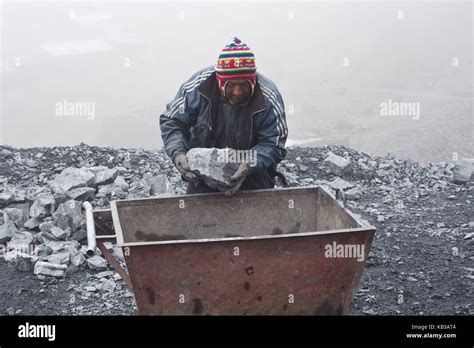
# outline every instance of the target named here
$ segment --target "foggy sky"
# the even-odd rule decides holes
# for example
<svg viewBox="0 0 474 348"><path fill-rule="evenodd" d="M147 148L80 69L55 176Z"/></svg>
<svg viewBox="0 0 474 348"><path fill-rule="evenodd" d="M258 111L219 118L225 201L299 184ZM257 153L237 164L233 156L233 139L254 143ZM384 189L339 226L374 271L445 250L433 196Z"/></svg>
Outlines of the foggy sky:
<svg viewBox="0 0 474 348"><path fill-rule="evenodd" d="M184 2L180 3L160 2L57 3L38 2L2 3L1 124L0 143L20 147L73 145L83 142L92 145L157 149L162 147L158 118L181 84L197 70L215 63L220 50L236 35L255 52L257 69L276 83L283 97L289 130L289 144L318 145L324 143L341 143L372 154L384 154L389 151L401 157L430 161L451 161L454 152L461 157L473 157L474 123L472 109L473 72L472 2L357 2ZM419 116L381 115L381 104L389 103L416 103L420 109ZM93 113L61 114L57 108L70 102L93 106Z"/></svg>

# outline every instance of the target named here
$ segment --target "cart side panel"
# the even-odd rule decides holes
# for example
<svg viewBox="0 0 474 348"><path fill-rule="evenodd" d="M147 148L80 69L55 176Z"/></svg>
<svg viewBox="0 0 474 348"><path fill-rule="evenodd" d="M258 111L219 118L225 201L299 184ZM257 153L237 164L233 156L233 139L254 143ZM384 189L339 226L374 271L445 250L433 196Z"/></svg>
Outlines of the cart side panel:
<svg viewBox="0 0 474 348"><path fill-rule="evenodd" d="M349 228L355 228L360 226L359 224L337 201L324 190L320 189L318 193L318 200L316 208L317 231L324 230L333 230Z"/></svg>
<svg viewBox="0 0 474 348"><path fill-rule="evenodd" d="M315 210L317 206L318 189L315 187L280 190L242 191L238 197L228 197L222 194L207 194L159 198L153 200L133 201L116 201L117 211L121 228L117 233L123 233L123 239L124 243L214 238L245 237L253 236L272 235L316 231L317 224Z"/></svg>
<svg viewBox="0 0 474 348"><path fill-rule="evenodd" d="M349 313L353 292L361 276L373 236L373 229L354 232L331 234L322 234L258 240L245 240L223 241L202 244L188 243L157 245L131 246L125 257L140 315L251 315L276 315L337 315ZM339 244L355 244L364 245L364 258L360 263L355 257L349 258L327 257L327 246L335 241Z"/></svg>

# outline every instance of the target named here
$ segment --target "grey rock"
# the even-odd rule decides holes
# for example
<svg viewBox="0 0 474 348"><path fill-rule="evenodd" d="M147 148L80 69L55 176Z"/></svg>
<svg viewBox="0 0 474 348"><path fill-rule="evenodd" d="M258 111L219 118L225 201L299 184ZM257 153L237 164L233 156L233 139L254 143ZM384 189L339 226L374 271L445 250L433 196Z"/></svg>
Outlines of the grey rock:
<svg viewBox="0 0 474 348"><path fill-rule="evenodd" d="M65 229L66 227L70 227L72 231L76 231L84 222L84 215L82 211L81 204L80 202L73 200L68 200L67 202L61 203L53 214L53 217L58 227Z"/></svg>
<svg viewBox="0 0 474 348"><path fill-rule="evenodd" d="M15 224L11 221L7 221L2 225L0 227L0 244L6 244L12 237L15 232L17 232L17 228Z"/></svg>
<svg viewBox="0 0 474 348"><path fill-rule="evenodd" d="M95 197L99 198L109 196L112 198L116 198L123 199L127 197L127 193L129 189L129 185L128 184L124 179L125 178L118 176L113 183L106 185L100 186L98 192Z"/></svg>
<svg viewBox="0 0 474 348"><path fill-rule="evenodd" d="M333 174L339 176L343 175L350 167L350 161L349 161L342 157L334 154L335 153L330 152L324 161L324 162L328 167L328 171Z"/></svg>
<svg viewBox="0 0 474 348"><path fill-rule="evenodd" d="M362 196L362 192L356 187L353 188L346 191L345 192L345 196L347 200L357 200L361 198Z"/></svg>
<svg viewBox="0 0 474 348"><path fill-rule="evenodd" d="M71 264L67 267L66 272L66 276L68 276L68 275L76 273L80 271L80 267L78 267L72 264Z"/></svg>
<svg viewBox="0 0 474 348"><path fill-rule="evenodd" d="M71 226L73 226L72 218L68 215L63 213L58 213L56 210L53 214L54 224L58 227L63 230L70 229L71 231Z"/></svg>
<svg viewBox="0 0 474 348"><path fill-rule="evenodd" d="M113 246L112 249L113 256L118 260L123 263L125 262L123 251L121 247Z"/></svg>
<svg viewBox="0 0 474 348"><path fill-rule="evenodd" d="M381 191L389 193L393 192L395 189L392 187L386 185L382 185L377 188Z"/></svg>
<svg viewBox="0 0 474 348"><path fill-rule="evenodd" d="M447 186L447 182L445 181L441 181L441 180L439 181L433 185L433 190L436 191L440 191L444 190Z"/></svg>
<svg viewBox="0 0 474 348"><path fill-rule="evenodd" d="M71 249L80 250L82 246L81 245L81 244L74 240L70 240L70 241L65 242L64 247L66 250L70 251Z"/></svg>
<svg viewBox="0 0 474 348"><path fill-rule="evenodd" d="M474 159L463 159L459 161L458 161L453 169L453 180L452 178L453 183L462 185L467 183L470 181L474 181L473 174L474 176Z"/></svg>
<svg viewBox="0 0 474 348"><path fill-rule="evenodd" d="M373 308L365 308L364 310L363 308L363 313L369 315L375 315L377 314Z"/></svg>
<svg viewBox="0 0 474 348"><path fill-rule="evenodd" d="M45 254L47 249L43 242L42 233L40 232L38 233L34 233L33 236L33 240L34 246L33 253L36 255Z"/></svg>
<svg viewBox="0 0 474 348"><path fill-rule="evenodd" d="M6 149L2 149L1 151L0 149L0 159L2 160L13 159L14 157L14 153Z"/></svg>
<svg viewBox="0 0 474 348"><path fill-rule="evenodd" d="M63 230L62 228L55 226L53 226L50 231L52 235L56 238L61 240L65 240L69 235L67 230Z"/></svg>
<svg viewBox="0 0 474 348"><path fill-rule="evenodd" d="M19 252L21 253L17 253L15 260L15 268L21 271L32 271L34 268L35 264L38 260L38 257L24 253Z"/></svg>
<svg viewBox="0 0 474 348"><path fill-rule="evenodd" d="M113 183L113 185L119 188L124 191L128 191L129 187L129 185L125 179L123 177L119 176L120 177L117 177Z"/></svg>
<svg viewBox="0 0 474 348"><path fill-rule="evenodd" d="M107 262L105 259L98 255L95 255L90 258L86 259L87 264L90 269L96 270L100 270L100 271L108 269L107 268Z"/></svg>
<svg viewBox="0 0 474 348"><path fill-rule="evenodd" d="M56 264L51 263L49 262L37 261L34 267L34 274L39 275L57 277L64 277L67 267L66 265Z"/></svg>
<svg viewBox="0 0 474 348"><path fill-rule="evenodd" d="M130 186L129 195L128 193L128 198L146 198L150 196L153 177L153 174L148 172L139 180L135 180Z"/></svg>
<svg viewBox="0 0 474 348"><path fill-rule="evenodd" d="M45 250L47 250L47 254L51 254L53 251L52 249L48 247L45 243L52 241L56 242L60 242L60 240L59 240L50 233L52 232L41 232L36 236L35 236L37 240L45 246Z"/></svg>
<svg viewBox="0 0 474 348"><path fill-rule="evenodd" d="M65 243L65 250L69 253L70 257L71 264L72 264L77 267L78 267L85 263L85 259L84 255L81 250L81 244L75 240L72 240Z"/></svg>
<svg viewBox="0 0 474 348"><path fill-rule="evenodd" d="M332 188L335 190L345 190L351 188L353 188L355 185L340 178L336 178L331 182L326 183Z"/></svg>
<svg viewBox="0 0 474 348"><path fill-rule="evenodd" d="M71 190L66 192L66 195L71 199L81 201L90 201L94 199L95 192L95 188L89 187L83 187L74 189Z"/></svg>
<svg viewBox="0 0 474 348"><path fill-rule="evenodd" d="M387 170L393 168L393 163L389 162L384 162L386 163L381 163L378 168L381 170Z"/></svg>
<svg viewBox="0 0 474 348"><path fill-rule="evenodd" d="M113 168L113 169L106 168L106 169L100 171L95 174L94 179L94 183L96 186L108 184L114 182L114 181L117 177L118 173L117 169Z"/></svg>
<svg viewBox="0 0 474 348"><path fill-rule="evenodd" d="M7 251L3 256L4 260L7 262L15 262L18 255L18 252L14 251Z"/></svg>
<svg viewBox="0 0 474 348"><path fill-rule="evenodd" d="M70 254L68 251L65 251L61 252L55 253L49 256L48 261L49 262L54 264L69 265L70 259Z"/></svg>
<svg viewBox="0 0 474 348"><path fill-rule="evenodd" d="M54 252L58 252L64 250L66 245L66 242L62 241L49 240L45 240L44 242L45 246L49 248Z"/></svg>
<svg viewBox="0 0 474 348"><path fill-rule="evenodd" d="M8 208L4 209L4 222L11 221L19 228L23 226L24 224L28 219L28 213L23 210L16 208Z"/></svg>
<svg viewBox="0 0 474 348"><path fill-rule="evenodd" d="M37 229L42 222L42 219L34 217L32 217L25 222L23 226L28 229L33 230L33 229Z"/></svg>
<svg viewBox="0 0 474 348"><path fill-rule="evenodd" d="M5 208L14 208L22 210L28 216L29 216L30 206L33 199L29 202L26 202L26 193L23 191L16 191L15 190L13 199L11 203Z"/></svg>
<svg viewBox="0 0 474 348"><path fill-rule="evenodd" d="M70 190L82 187L89 186L94 184L95 175L90 171L85 168L78 168L68 167L59 174L55 178L51 183L51 187L54 192L59 193L65 193Z"/></svg>
<svg viewBox="0 0 474 348"><path fill-rule="evenodd" d="M9 164L4 161L0 161L0 176L5 176L9 175L10 169L10 168Z"/></svg>
<svg viewBox="0 0 474 348"><path fill-rule="evenodd" d="M44 192L46 193L40 193L36 198L30 209L30 216L38 218L44 217L51 214L54 210L55 206L55 200L52 194Z"/></svg>
<svg viewBox="0 0 474 348"><path fill-rule="evenodd" d="M82 168L90 172L95 175L100 172L103 171L108 170L109 168L105 166L101 165L97 166L87 167L84 167Z"/></svg>
<svg viewBox="0 0 474 348"><path fill-rule="evenodd" d="M66 193L54 193L53 196L56 202L56 205L58 205L65 202L70 199Z"/></svg>
<svg viewBox="0 0 474 348"><path fill-rule="evenodd" d="M171 184L166 175L162 174L161 175L157 175L152 178L151 183L151 192L150 190L151 195L155 196L164 194L175 195L175 191L172 184Z"/></svg>
<svg viewBox="0 0 474 348"><path fill-rule="evenodd" d="M463 239L470 239L474 237L474 232L470 232L472 233L467 233L464 237Z"/></svg>
<svg viewBox="0 0 474 348"><path fill-rule="evenodd" d="M43 232L51 232L52 227L56 226L54 221L45 221L41 223L40 222L39 229Z"/></svg>
<svg viewBox="0 0 474 348"><path fill-rule="evenodd" d="M230 181L230 177L236 172L239 167L240 163L234 163L226 160L231 152L230 149L204 148L193 148L187 152L186 156L191 169L210 187L218 189L222 191L230 189L238 189L243 181L243 180L234 183Z"/></svg>
<svg viewBox="0 0 474 348"><path fill-rule="evenodd" d="M106 292L112 293L115 289L116 288L116 284L114 280L108 279L107 279L103 282L102 287L103 291Z"/></svg>
<svg viewBox="0 0 474 348"><path fill-rule="evenodd" d="M11 193L7 192L4 192L0 193L0 206L5 206L9 204L12 200L13 199L13 195Z"/></svg>
<svg viewBox="0 0 474 348"><path fill-rule="evenodd" d="M308 167L302 164L301 165L300 163L299 168L301 172L306 172L308 171Z"/></svg>
<svg viewBox="0 0 474 348"><path fill-rule="evenodd" d="M86 228L87 227L83 226L81 228L77 230L71 235L70 239L79 242L86 239L87 237L87 233Z"/></svg>
<svg viewBox="0 0 474 348"><path fill-rule="evenodd" d="M26 166L31 167L29 168L34 168L38 167L38 161L31 159L27 159L25 162Z"/></svg>
<svg viewBox="0 0 474 348"><path fill-rule="evenodd" d="M400 183L400 187L407 188L411 189L414 185L409 179L406 179L401 185ZM440 185L442 185L441 182Z"/></svg>
<svg viewBox="0 0 474 348"><path fill-rule="evenodd" d="M8 250L26 253L30 253L31 252L31 248L33 244L33 234L25 231L23 232L17 232L12 235L12 239L9 241L7 246Z"/></svg>
<svg viewBox="0 0 474 348"><path fill-rule="evenodd" d="M101 279L99 278L104 278L109 277L114 275L116 273L113 271L108 270L110 271L103 271L98 273L94 275L95 277Z"/></svg>

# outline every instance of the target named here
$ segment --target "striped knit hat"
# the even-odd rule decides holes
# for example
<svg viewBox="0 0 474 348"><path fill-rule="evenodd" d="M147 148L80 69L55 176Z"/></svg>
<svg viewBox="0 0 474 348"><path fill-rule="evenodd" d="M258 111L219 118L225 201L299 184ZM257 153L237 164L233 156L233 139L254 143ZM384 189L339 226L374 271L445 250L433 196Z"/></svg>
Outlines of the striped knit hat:
<svg viewBox="0 0 474 348"><path fill-rule="evenodd" d="M218 82L220 92L225 96L225 87L226 83L232 80L248 80L252 87L252 95L254 91L256 78L256 73L255 56L248 46L236 37L234 37L233 41L224 47L218 58L218 62L215 68L216 72L216 78Z"/></svg>

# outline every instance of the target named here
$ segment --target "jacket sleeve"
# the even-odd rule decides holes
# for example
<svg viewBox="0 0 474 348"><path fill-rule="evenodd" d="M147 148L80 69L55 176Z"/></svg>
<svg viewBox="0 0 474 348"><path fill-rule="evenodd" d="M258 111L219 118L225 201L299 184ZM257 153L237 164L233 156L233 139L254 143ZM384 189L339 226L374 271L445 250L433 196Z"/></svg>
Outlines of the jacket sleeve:
<svg viewBox="0 0 474 348"><path fill-rule="evenodd" d="M159 120L162 138L166 154L174 161L174 157L177 152L187 152L189 149L187 143L187 137L189 130L196 122L196 118L199 110L200 96L196 89L199 85L200 79L197 73L180 86L176 96L166 106L165 112L161 114Z"/></svg>
<svg viewBox="0 0 474 348"><path fill-rule="evenodd" d="M286 122L286 118L283 101L281 97L278 93L271 102L271 106L267 112L257 134L257 144L250 150L255 150L257 154L257 158L256 165L249 168L251 174L257 173L264 169L275 169L278 163L286 157L287 151L285 147L288 134L288 130Z"/></svg>

